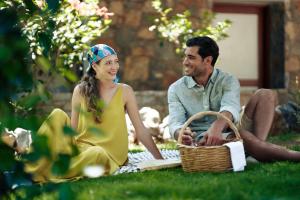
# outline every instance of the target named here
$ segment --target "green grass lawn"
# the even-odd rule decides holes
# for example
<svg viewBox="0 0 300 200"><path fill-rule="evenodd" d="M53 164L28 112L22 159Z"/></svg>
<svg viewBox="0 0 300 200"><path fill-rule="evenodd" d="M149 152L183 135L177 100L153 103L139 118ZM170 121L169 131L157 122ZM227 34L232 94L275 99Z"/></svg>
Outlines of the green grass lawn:
<svg viewBox="0 0 300 200"><path fill-rule="evenodd" d="M57 191L43 194L35 198L43 200L54 199L58 199L60 194L62 199L87 199L91 200L95 199L300 199L300 163L279 162L268 164L248 164L244 172L208 173L187 173L182 171L182 168L176 168L161 170L117 175L92 179L84 179L79 181L60 184L60 193ZM300 138L300 134L288 134L288 135L272 137L271 141L275 143L292 141L293 149L299 149L299 144L297 147L297 142ZM166 146L171 149L174 145L170 144ZM17 191L22 193L22 190ZM47 185L42 187L44 189Z"/></svg>

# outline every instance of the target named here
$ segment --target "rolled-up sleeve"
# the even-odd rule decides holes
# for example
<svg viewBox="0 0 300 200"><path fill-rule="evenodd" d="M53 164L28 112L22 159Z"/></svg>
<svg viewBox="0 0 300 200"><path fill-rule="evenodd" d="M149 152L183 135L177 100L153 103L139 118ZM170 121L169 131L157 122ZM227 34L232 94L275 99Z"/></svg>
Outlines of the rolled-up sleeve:
<svg viewBox="0 0 300 200"><path fill-rule="evenodd" d="M240 85L238 79L233 76L229 76L225 78L223 85L223 95L222 97L220 111L218 112L227 111L231 113L233 117L234 123L236 123L239 121L240 103Z"/></svg>
<svg viewBox="0 0 300 200"><path fill-rule="evenodd" d="M174 139L174 134L176 130L182 128L182 127L186 120L186 112L176 92L176 87L173 85L171 85L168 90L168 99L169 117L169 126L170 134Z"/></svg>

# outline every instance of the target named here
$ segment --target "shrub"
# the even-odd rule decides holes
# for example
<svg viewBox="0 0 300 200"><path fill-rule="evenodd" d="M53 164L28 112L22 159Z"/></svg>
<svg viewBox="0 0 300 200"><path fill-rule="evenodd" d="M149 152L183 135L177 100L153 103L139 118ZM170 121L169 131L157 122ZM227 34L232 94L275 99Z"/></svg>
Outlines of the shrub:
<svg viewBox="0 0 300 200"><path fill-rule="evenodd" d="M226 33L227 28L231 26L231 21L227 20L222 22L218 22L216 26L212 26L211 23L215 16L215 14L207 10L202 12L202 16L199 20L201 25L198 27L195 26L190 19L191 13L187 10L182 13L177 13L172 16L172 8L163 8L161 0L153 0L152 5L156 11L159 17L155 18L153 21L154 24L148 29L151 31L156 31L159 37L172 43L176 45L176 53L180 54L185 47L185 43L189 38L197 36L210 36L216 40L220 40L229 36Z"/></svg>

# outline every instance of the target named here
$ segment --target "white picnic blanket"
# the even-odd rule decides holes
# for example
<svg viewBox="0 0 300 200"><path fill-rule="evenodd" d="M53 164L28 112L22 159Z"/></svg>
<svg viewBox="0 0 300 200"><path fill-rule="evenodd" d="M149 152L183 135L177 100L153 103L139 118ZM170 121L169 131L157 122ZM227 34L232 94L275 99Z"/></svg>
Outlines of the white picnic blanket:
<svg viewBox="0 0 300 200"><path fill-rule="evenodd" d="M151 161L155 160L151 153L147 151L142 152L134 153L129 153L128 156L128 163L117 170L114 174L115 175L125 173L136 172L143 171L142 166L143 168L143 164L146 164L147 161ZM162 150L160 151L164 159L167 159L164 161L159 161L155 164L161 165L159 164L165 164L172 163L180 161L180 157L179 150ZM151 163L150 163L151 165L153 164Z"/></svg>

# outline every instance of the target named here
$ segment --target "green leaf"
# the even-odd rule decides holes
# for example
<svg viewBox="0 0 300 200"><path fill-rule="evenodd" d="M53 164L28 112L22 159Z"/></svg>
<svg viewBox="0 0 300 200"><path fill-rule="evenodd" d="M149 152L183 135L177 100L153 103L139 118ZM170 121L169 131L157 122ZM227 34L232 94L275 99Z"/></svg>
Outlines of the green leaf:
<svg viewBox="0 0 300 200"><path fill-rule="evenodd" d="M77 146L73 144L71 144L72 152L72 156L77 156L80 152Z"/></svg>
<svg viewBox="0 0 300 200"><path fill-rule="evenodd" d="M42 56L38 56L37 61L37 62L42 70L46 73L48 73L49 69L50 71L51 66L50 62L46 57Z"/></svg>
<svg viewBox="0 0 300 200"><path fill-rule="evenodd" d="M45 135L32 134L32 139L33 143L32 144L33 152L37 154L37 157L40 157L45 156L49 158L50 158L51 153L48 144L48 137Z"/></svg>
<svg viewBox="0 0 300 200"><path fill-rule="evenodd" d="M66 135L73 136L77 135L77 133L74 129L69 126L64 126L63 129L64 134Z"/></svg>
<svg viewBox="0 0 300 200"><path fill-rule="evenodd" d="M2 45L0 45L0 59L4 61L10 61L8 60L13 59L12 56L13 56L11 48L6 47Z"/></svg>
<svg viewBox="0 0 300 200"><path fill-rule="evenodd" d="M32 13L36 12L39 8L34 4L32 0L23 0L23 1L30 13Z"/></svg>
<svg viewBox="0 0 300 200"><path fill-rule="evenodd" d="M47 56L50 50L51 43L51 39L49 34L44 32L40 33L37 35L38 41L41 47L42 47L44 57L45 56Z"/></svg>
<svg viewBox="0 0 300 200"><path fill-rule="evenodd" d="M104 19L106 20L102 20L104 21L104 25L106 25L106 26L110 24L111 24L112 20L108 19Z"/></svg>
<svg viewBox="0 0 300 200"><path fill-rule="evenodd" d="M97 100L96 105L97 109L102 110L105 106L105 102L104 101L100 99L101 100Z"/></svg>
<svg viewBox="0 0 300 200"><path fill-rule="evenodd" d="M16 160L14 158L14 150L6 145L0 141L0 171L5 171L10 170L14 167Z"/></svg>
<svg viewBox="0 0 300 200"><path fill-rule="evenodd" d="M70 70L63 68L60 69L61 74L65 77L70 81L73 82L77 82L78 80L78 78L76 74Z"/></svg>
<svg viewBox="0 0 300 200"><path fill-rule="evenodd" d="M230 27L230 20L225 20L224 22L220 22L216 27L211 27L210 25L215 16L215 14L210 11L206 11L202 12L199 18L199 24L194 25L190 19L191 13L188 9L182 13L171 13L172 8L162 8L161 1L159 0L152 0L152 5L155 9L159 17L152 19L153 23L150 27L158 33L159 37L172 43L176 46L175 51L178 55L179 54L183 53L177 49L184 49L186 40L192 37L199 36L207 35L217 40L221 40L228 36L226 33L228 27ZM164 10L163 12L160 10Z"/></svg>
<svg viewBox="0 0 300 200"><path fill-rule="evenodd" d="M19 101L19 106L23 107L25 109L31 108L37 105L38 102L40 102L41 98L38 94L33 94L35 93L31 94L27 96L26 96L22 99Z"/></svg>
<svg viewBox="0 0 300 200"><path fill-rule="evenodd" d="M89 132L98 136L101 136L103 133L104 132L100 129L96 127L90 127L86 130Z"/></svg>
<svg viewBox="0 0 300 200"><path fill-rule="evenodd" d="M46 0L46 1L48 5L48 9L52 12L57 12L60 6L59 0Z"/></svg>
<svg viewBox="0 0 300 200"><path fill-rule="evenodd" d="M69 168L70 163L71 159L71 156L66 154L58 154L57 160L54 163L52 167L52 170L51 170L54 175L62 175L66 174Z"/></svg>
<svg viewBox="0 0 300 200"><path fill-rule="evenodd" d="M169 9L164 10L164 12L166 15L172 11L174 9L170 8L167 8Z"/></svg>

